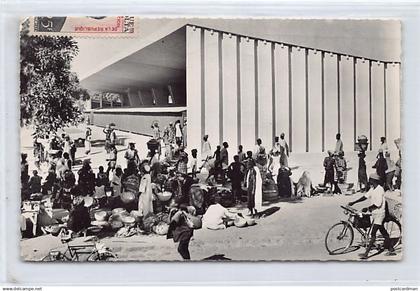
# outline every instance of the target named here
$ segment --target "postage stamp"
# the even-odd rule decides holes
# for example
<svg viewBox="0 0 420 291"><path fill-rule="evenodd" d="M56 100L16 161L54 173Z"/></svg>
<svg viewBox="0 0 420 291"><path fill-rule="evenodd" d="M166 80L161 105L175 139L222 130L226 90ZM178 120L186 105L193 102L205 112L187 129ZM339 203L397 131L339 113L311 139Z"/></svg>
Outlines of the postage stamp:
<svg viewBox="0 0 420 291"><path fill-rule="evenodd" d="M97 37L106 36L131 37L137 35L138 31L136 17L132 16L96 16L74 17L43 17L30 17L30 35L49 35L62 36L66 35L79 36L93 36Z"/></svg>

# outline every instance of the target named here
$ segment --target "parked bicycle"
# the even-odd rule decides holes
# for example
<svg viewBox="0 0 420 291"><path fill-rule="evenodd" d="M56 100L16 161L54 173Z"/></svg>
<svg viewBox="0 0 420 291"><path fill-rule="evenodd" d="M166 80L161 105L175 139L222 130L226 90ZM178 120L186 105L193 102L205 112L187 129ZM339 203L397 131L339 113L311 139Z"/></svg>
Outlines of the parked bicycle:
<svg viewBox="0 0 420 291"><path fill-rule="evenodd" d="M343 254L349 251L353 244L355 233L354 229L361 235L361 240L357 246L367 248L371 237L372 224L370 218L371 214L360 212L348 205L340 207L344 209L344 214L349 216L347 220L343 220L333 225L328 231L325 238L325 246L330 255L334 255ZM390 242L395 248L401 243L402 237L401 223L398 219L392 216L387 216L384 221L384 226L390 237ZM373 247L380 251L383 249L384 239L382 235L378 235Z"/></svg>
<svg viewBox="0 0 420 291"><path fill-rule="evenodd" d="M66 249L63 251L56 249L50 251L48 255L44 257L41 261L97 261L115 261L118 257L95 236L86 237L83 242L89 242L85 244L69 244L73 239L69 230L63 229L60 234L60 238L62 243L66 245Z"/></svg>

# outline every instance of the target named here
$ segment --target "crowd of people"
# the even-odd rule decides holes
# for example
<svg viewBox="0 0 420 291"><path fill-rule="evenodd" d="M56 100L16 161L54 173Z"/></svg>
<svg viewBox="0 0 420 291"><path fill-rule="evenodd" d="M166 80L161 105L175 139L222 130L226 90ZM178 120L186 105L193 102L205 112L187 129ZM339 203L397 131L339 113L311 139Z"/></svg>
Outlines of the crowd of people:
<svg viewBox="0 0 420 291"><path fill-rule="evenodd" d="M66 134L61 137L44 138L48 144L34 140L34 153L36 168L42 163L48 163L48 173L43 183L36 169L29 177L27 155L22 153L21 168L22 200L35 199L41 195L51 195L54 207L68 210L71 216L79 216L83 203L80 197L93 197L98 207L114 209L122 207L129 211L136 210L139 216L144 218L162 211L168 213L168 237L179 243L178 250L183 259L190 259L188 247L194 228L190 222L198 215L203 215L203 226L212 229L221 229L227 226L226 221L239 218L228 211L226 207L246 202L250 217L257 217L262 207L265 185L275 184L279 198L313 196L317 190L313 187L309 172L305 170L296 184L291 180L292 170L289 166L289 149L284 133L274 139L274 144L268 152L263 145L263 141L258 138L254 149L246 151L239 145L231 163L229 156L229 145L226 141L212 149L208 134L203 137L200 159L198 155L198 149L190 149L190 156L186 151L186 122L176 121L161 129L156 121L152 125L152 138L147 144L148 152L147 157L141 159L134 141L129 141L124 153L125 166L118 160L117 135L113 123L104 128L106 159L95 174L92 168L90 160L84 159L79 170L74 171L76 146ZM334 152L328 150L328 156L324 159L325 177L322 186L329 188L334 193L341 193L339 184L345 183L348 170L340 134L336 135L337 140ZM391 159L386 143L386 138L381 138L381 145L374 168L387 189L399 188L401 184L401 157L396 164ZM362 191L368 191L365 154L362 150L359 155L358 183ZM85 153L88 157L91 151L92 131L88 126L85 138ZM73 219L72 229L78 231L89 224L87 214L84 220ZM201 182L216 189L212 192L193 187ZM231 200L217 191L227 186L231 194ZM163 201L157 198L161 193L170 193L170 199ZM207 169L208 176L200 180L202 169ZM392 182L396 176L396 184Z"/></svg>

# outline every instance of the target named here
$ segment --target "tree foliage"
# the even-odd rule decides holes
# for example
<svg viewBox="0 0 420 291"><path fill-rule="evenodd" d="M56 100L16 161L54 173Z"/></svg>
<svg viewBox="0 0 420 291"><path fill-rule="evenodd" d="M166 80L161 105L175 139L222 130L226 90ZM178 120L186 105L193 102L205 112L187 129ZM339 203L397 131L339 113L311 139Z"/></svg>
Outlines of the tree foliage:
<svg viewBox="0 0 420 291"><path fill-rule="evenodd" d="M70 37L31 36L28 32L28 24L24 23L21 31L20 40L20 54L21 58L20 77L21 117L21 125L33 125L35 130L35 134L41 135L49 133L54 133L60 128L71 125L75 125L81 121L82 116L80 108L76 102L81 99L85 100L89 98L87 91L81 88L79 82L77 75L71 71L71 62L78 53L78 47L76 42Z"/></svg>

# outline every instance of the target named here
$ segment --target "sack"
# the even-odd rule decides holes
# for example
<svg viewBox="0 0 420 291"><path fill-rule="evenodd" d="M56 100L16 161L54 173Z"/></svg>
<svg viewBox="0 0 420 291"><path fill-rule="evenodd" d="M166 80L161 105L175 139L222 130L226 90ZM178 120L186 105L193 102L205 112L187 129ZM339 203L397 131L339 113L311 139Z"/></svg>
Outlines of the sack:
<svg viewBox="0 0 420 291"><path fill-rule="evenodd" d="M369 228L371 225L370 216L368 215L364 215L363 213L362 217L358 216L359 215L354 216L354 223L353 223L355 227L365 229Z"/></svg>
<svg viewBox="0 0 420 291"><path fill-rule="evenodd" d="M194 229L198 229L202 228L202 221L200 217L194 216L188 213L184 213L185 217L185 220L189 228Z"/></svg>

